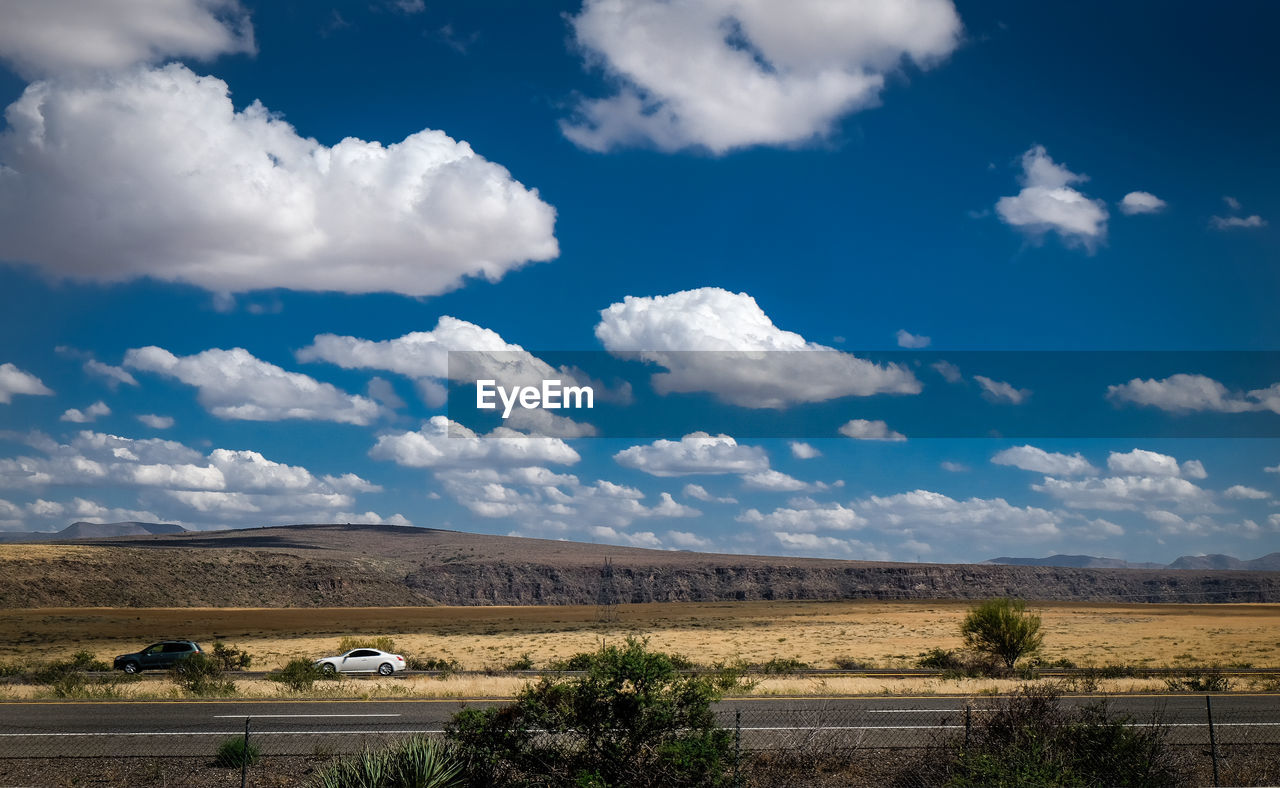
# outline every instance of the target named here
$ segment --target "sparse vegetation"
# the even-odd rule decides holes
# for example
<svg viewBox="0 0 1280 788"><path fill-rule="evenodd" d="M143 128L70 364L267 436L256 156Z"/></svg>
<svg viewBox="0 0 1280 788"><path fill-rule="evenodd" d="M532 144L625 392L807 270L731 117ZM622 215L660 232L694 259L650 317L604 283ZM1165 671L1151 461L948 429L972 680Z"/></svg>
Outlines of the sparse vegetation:
<svg viewBox="0 0 1280 788"><path fill-rule="evenodd" d="M342 653L359 648L368 648L390 653L396 653L396 641L391 636L344 636L339 640L338 652Z"/></svg>
<svg viewBox="0 0 1280 788"><path fill-rule="evenodd" d="M422 657L410 655L406 657L406 666L409 670L420 671L439 671L445 677L462 669L460 663L455 660L436 657Z"/></svg>
<svg viewBox="0 0 1280 788"><path fill-rule="evenodd" d="M283 668L267 675L268 679L282 684L289 689L295 692L311 691L316 681L334 680L338 678L336 674L324 671L320 666L307 659L294 659Z"/></svg>
<svg viewBox="0 0 1280 788"><path fill-rule="evenodd" d="M224 677L221 667L215 660L203 653L196 653L180 660L169 671L174 682L187 693L201 697L224 697L234 695L237 690L234 681Z"/></svg>
<svg viewBox="0 0 1280 788"><path fill-rule="evenodd" d="M809 670L812 666L796 658L775 658L761 664L757 667L758 671L766 675L790 675L802 670Z"/></svg>
<svg viewBox="0 0 1280 788"><path fill-rule="evenodd" d="M531 655L527 651L514 660L504 665L502 669L507 672L524 671L530 671L534 669L534 663Z"/></svg>
<svg viewBox="0 0 1280 788"><path fill-rule="evenodd" d="M244 765L254 766L260 761L260 748L250 740L247 746L243 737L237 736L223 740L218 748L214 760L215 765L227 768L240 768Z"/></svg>
<svg viewBox="0 0 1280 788"><path fill-rule="evenodd" d="M993 599L971 608L960 625L960 632L966 646L977 653L989 655L1001 661L1011 671L1019 659L1034 655L1042 647L1041 618L1038 614L1028 612L1025 601L1010 599Z"/></svg>
<svg viewBox="0 0 1280 788"><path fill-rule="evenodd" d="M252 658L250 654L234 647L228 646L220 641L215 641L212 647L211 657L223 671L239 671L246 670L252 665Z"/></svg>
<svg viewBox="0 0 1280 788"><path fill-rule="evenodd" d="M1221 668L1217 666L1213 666L1206 668L1196 668L1184 670L1173 676L1169 676L1164 679L1166 686L1170 691L1179 692L1226 692L1232 689L1233 684L1229 676L1225 675Z"/></svg>
<svg viewBox="0 0 1280 788"><path fill-rule="evenodd" d="M1166 729L1156 720L1137 725L1132 717L1111 713L1104 703L1079 706L1062 705L1054 688L1039 684L997 701L987 714L976 715L968 741L958 740L940 753L931 751L906 777L928 785L1037 787L1078 786L1173 786L1178 780L1177 763L1166 740Z"/></svg>

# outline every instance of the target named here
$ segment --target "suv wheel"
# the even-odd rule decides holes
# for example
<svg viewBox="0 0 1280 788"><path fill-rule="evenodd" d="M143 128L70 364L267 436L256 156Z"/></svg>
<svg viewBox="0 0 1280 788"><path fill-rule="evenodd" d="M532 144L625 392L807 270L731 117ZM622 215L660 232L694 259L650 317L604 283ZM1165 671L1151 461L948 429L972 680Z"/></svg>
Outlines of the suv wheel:
<svg viewBox="0 0 1280 788"><path fill-rule="evenodd" d="M139 672L140 668L137 662L126 662L122 667L123 672L127 674L135 674Z"/></svg>
<svg viewBox="0 0 1280 788"><path fill-rule="evenodd" d="M393 674L394 670L393 666L389 663L382 663L378 669L378 673L383 676L389 676Z"/></svg>

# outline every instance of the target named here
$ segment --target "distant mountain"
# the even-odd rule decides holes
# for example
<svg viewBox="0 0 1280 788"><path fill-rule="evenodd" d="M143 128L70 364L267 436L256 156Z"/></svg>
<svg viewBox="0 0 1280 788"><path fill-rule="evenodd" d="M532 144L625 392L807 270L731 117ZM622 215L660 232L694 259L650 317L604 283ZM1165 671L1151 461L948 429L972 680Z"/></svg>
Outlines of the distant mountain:
<svg viewBox="0 0 1280 788"><path fill-rule="evenodd" d="M1242 560L1229 555L1215 554L1196 556L1182 556L1167 566L1171 569L1204 570L1276 571L1280 569L1280 552L1274 552L1252 560Z"/></svg>
<svg viewBox="0 0 1280 788"><path fill-rule="evenodd" d="M1072 555L1058 554L1043 558L1007 557L992 558L982 563L989 564L1028 566L1040 566L1080 568L1166 569L1165 564L1146 562L1131 562L1121 559L1083 555Z"/></svg>
<svg viewBox="0 0 1280 788"><path fill-rule="evenodd" d="M78 521L57 532L13 532L0 534L0 542L33 542L58 541L72 539L87 539L112 538L130 536L166 535L186 533L188 529L176 524L148 523L132 521L109 523L94 523Z"/></svg>

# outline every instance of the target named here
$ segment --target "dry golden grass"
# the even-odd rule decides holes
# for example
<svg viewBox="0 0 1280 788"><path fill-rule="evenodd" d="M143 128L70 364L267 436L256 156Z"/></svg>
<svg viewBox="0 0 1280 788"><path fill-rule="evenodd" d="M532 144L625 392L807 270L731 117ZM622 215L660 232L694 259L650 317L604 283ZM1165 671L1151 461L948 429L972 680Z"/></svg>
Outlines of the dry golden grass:
<svg viewBox="0 0 1280 788"><path fill-rule="evenodd" d="M458 660L465 669L500 667L528 652L536 666L636 634L648 638L651 647L687 656L700 664L743 659L753 663L791 657L817 667L832 667L836 659L849 658L882 667L909 667L918 654L932 647L958 648L958 625L970 603L946 601L846 601L832 602L668 603L620 606L617 623L601 624L592 606L272 609L0 609L0 659L65 656L88 649L104 660L162 638L191 638L208 646L217 638L254 654L254 668L275 668L296 657L314 658L334 653L341 635L390 635L402 653ZM1040 603L1033 606L1043 615L1047 659L1067 658L1080 665L1280 664L1280 605L1220 605Z"/></svg>

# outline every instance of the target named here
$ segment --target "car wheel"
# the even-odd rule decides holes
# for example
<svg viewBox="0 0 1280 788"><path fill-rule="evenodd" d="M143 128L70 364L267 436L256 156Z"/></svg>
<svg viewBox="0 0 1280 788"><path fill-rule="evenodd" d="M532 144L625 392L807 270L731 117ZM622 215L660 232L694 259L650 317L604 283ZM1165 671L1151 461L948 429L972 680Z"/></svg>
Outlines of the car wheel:
<svg viewBox="0 0 1280 788"><path fill-rule="evenodd" d="M138 664L134 662L126 662L122 667L123 672L127 674L135 674L139 672L140 668Z"/></svg>
<svg viewBox="0 0 1280 788"><path fill-rule="evenodd" d="M382 663L378 669L378 673L383 676L388 676L393 674L394 670L393 666L389 663Z"/></svg>
<svg viewBox="0 0 1280 788"><path fill-rule="evenodd" d="M333 674L337 672L337 669L335 665L331 663L324 663L322 667L322 671L327 674Z"/></svg>

